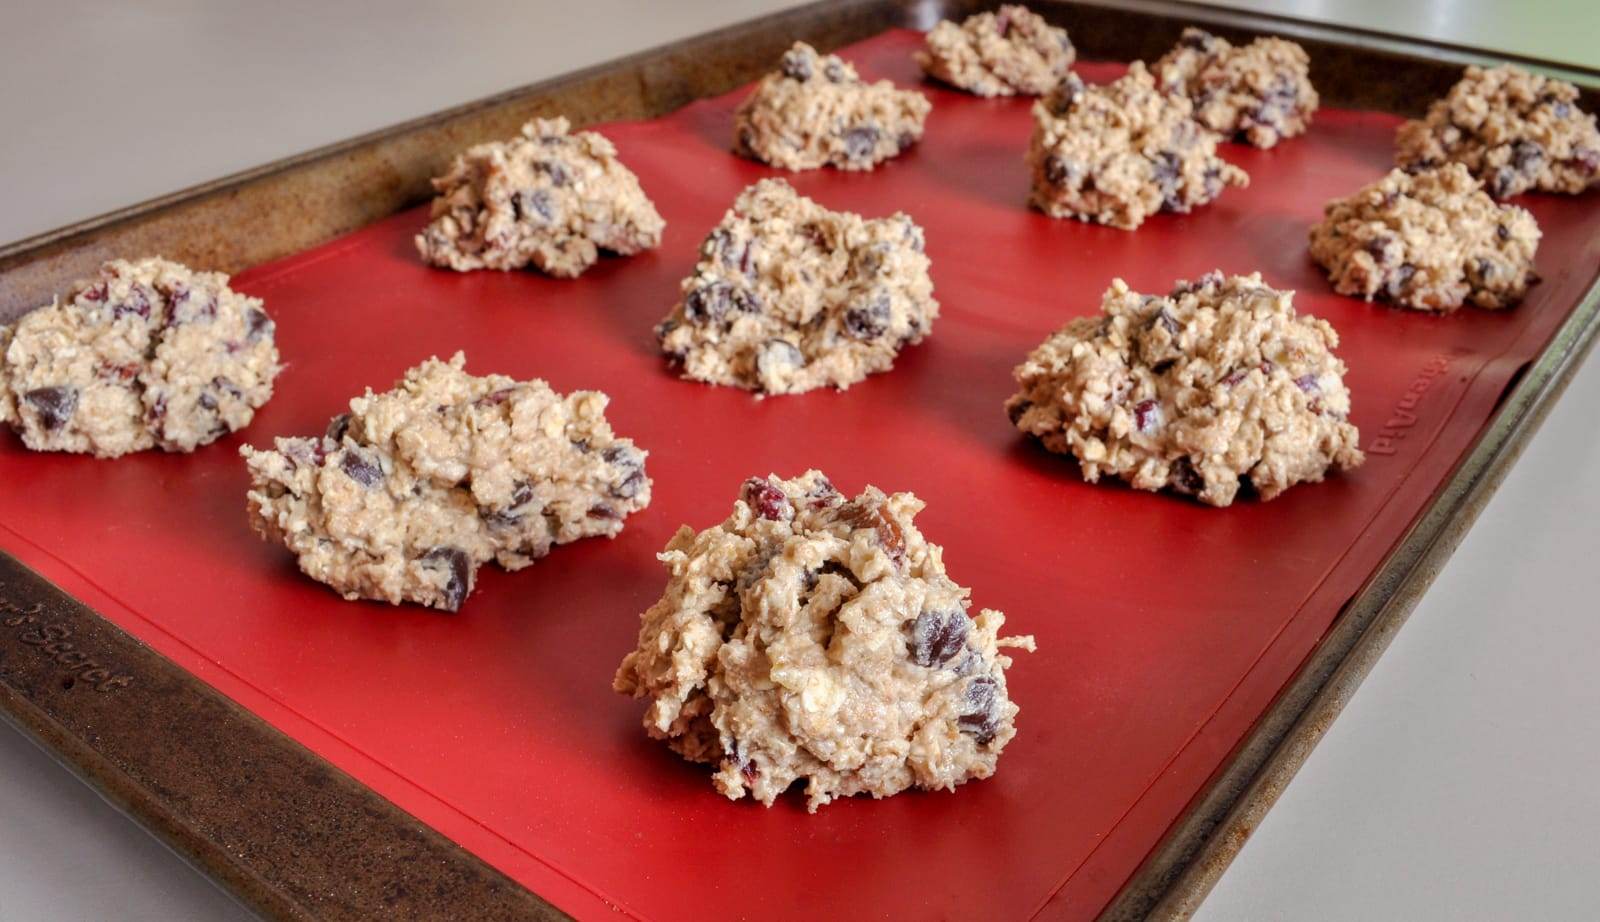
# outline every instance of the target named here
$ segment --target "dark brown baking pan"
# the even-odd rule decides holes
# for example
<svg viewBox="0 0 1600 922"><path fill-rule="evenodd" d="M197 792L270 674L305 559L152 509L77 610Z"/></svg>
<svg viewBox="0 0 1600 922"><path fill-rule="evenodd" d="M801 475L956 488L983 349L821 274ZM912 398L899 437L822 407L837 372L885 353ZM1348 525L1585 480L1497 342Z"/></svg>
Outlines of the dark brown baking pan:
<svg viewBox="0 0 1600 922"><path fill-rule="evenodd" d="M91 784L261 911L283 918L542 918L562 915L553 906L134 638L11 557L0 551L0 710ZM467 143L510 135L531 116L563 114L579 124L652 118L749 82L797 37L827 50L898 27L926 28L939 18L959 18L990 4L875 1L808 6L640 54L349 141L0 249L0 320L14 318L114 256L157 253L191 264L235 272L295 254L427 200L430 178ZM1510 467L1592 343L1600 310L1600 291L1589 288L1542 351L1509 385L1472 447L1244 738L1104 910L1103 918L1182 917L1192 912L1361 681ZM1303 43L1315 61L1313 78L1327 106L1412 115L1456 80L1462 65L1484 57L1468 49L1197 5L1131 2L1033 4L1046 15L1068 24L1082 57L1093 60L1152 59L1171 46L1183 26L1197 23L1232 39L1275 33ZM1522 61L1584 85L1586 109L1595 107L1596 75L1538 61Z"/></svg>

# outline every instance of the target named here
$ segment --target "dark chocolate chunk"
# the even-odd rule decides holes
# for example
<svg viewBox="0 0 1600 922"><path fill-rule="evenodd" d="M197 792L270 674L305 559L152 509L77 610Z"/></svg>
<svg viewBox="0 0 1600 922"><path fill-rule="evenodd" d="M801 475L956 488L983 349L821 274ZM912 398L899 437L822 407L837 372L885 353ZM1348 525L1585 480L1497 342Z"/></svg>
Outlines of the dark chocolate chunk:
<svg viewBox="0 0 1600 922"><path fill-rule="evenodd" d="M973 625L971 619L959 607L942 611L922 611L912 624L909 650L912 659L917 665L927 667L943 666L964 649L968 635Z"/></svg>
<svg viewBox="0 0 1600 922"><path fill-rule="evenodd" d="M437 547L427 552L420 559L427 564L447 568L448 578L442 590L442 595L438 607L450 612L458 611L470 588L470 561L466 553L461 549L452 547Z"/></svg>
<svg viewBox="0 0 1600 922"><path fill-rule="evenodd" d="M1000 720L1001 701L998 690L998 683L990 676L977 676L968 683L964 697L962 714L958 718L957 724L960 730L975 737L978 744L983 745L993 740L997 733Z"/></svg>
<svg viewBox="0 0 1600 922"><path fill-rule="evenodd" d="M42 426L47 430L53 431L62 428L73 416L77 407L79 395L77 389L69 386L51 386L27 391L22 396L25 403L34 409Z"/></svg>
<svg viewBox="0 0 1600 922"><path fill-rule="evenodd" d="M345 451L340 461L340 468L348 476L365 487L370 488L379 484L384 479L380 460L370 456L360 448L352 447Z"/></svg>

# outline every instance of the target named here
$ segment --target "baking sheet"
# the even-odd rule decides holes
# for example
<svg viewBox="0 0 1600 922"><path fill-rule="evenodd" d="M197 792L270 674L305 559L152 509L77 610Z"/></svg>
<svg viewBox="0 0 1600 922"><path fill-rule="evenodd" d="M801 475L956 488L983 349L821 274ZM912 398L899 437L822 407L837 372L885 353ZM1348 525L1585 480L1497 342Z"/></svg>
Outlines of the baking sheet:
<svg viewBox="0 0 1600 922"><path fill-rule="evenodd" d="M1269 152L1226 146L1254 182L1191 216L1157 216L1135 234L1044 218L1025 209L1027 100L980 100L927 86L935 105L924 144L871 175L797 174L790 181L826 205L876 215L904 209L925 226L942 315L930 340L852 391L763 400L673 379L657 355L650 329L670 305L702 238L743 186L775 171L724 154L736 93L649 123L604 126L670 223L662 249L636 258L607 260L573 283L527 273L454 275L420 266L409 243L425 213L410 211L319 249L240 275L239 288L268 299L288 365L276 397L247 432L189 457L146 455L111 462L25 453L13 437L0 438L0 546L310 747L566 910L592 916L609 907L637 917L887 915L1088 917L1104 905L1258 715L1460 458L1516 370L1539 352L1600 265L1595 198L1525 197L1547 234L1538 263L1547 280L1516 311L1427 318L1333 296L1305 254L1304 233L1326 200L1382 175L1397 118L1324 110L1309 136ZM810 817L795 797L770 810L718 798L704 773L642 735L639 705L609 692L610 676L664 580L653 556L681 522L703 527L723 518L745 476L820 467L852 494L865 483L916 492L930 503L919 522L979 606L999 608L1041 644L1009 673L1023 715L996 777L956 792L837 803ZM487 570L460 616L344 601L298 575L285 551L257 542L245 522L239 443L318 431L363 386L384 387L418 359L466 349L472 368L610 391L614 425L649 450L656 501L615 540L567 546L519 575ZM1020 356L1068 317L1093 311L1112 276L1150 292L1213 268L1262 274L1338 328L1369 464L1352 474L1225 510L1078 480L1075 468L1014 433L1000 408ZM867 74L914 83L916 33L893 32L845 51ZM1089 79L1110 79L1120 66L1082 65Z"/></svg>

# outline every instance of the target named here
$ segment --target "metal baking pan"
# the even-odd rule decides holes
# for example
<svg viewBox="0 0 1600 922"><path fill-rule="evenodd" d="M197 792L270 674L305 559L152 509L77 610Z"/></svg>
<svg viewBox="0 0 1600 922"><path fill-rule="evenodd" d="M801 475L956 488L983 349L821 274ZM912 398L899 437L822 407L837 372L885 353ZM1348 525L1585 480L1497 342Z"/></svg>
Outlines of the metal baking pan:
<svg viewBox="0 0 1600 922"><path fill-rule="evenodd" d="M1258 180L1193 217L1162 216L1133 236L1027 213L1017 137L1027 104L938 97L924 149L872 176L802 175L795 184L831 205L925 217L947 332L848 394L752 401L673 380L650 351L648 321L664 313L697 243L740 185L772 171L723 154L731 91L757 77L794 38L847 51L868 73L910 82L905 29L968 15L983 4L874 1L804 7L599 66L287 160L0 249L0 320L42 303L109 257L154 254L238 274L238 285L278 306L291 377L252 429L190 457L146 455L114 462L29 455L0 443L0 711L98 789L264 913L282 918L540 918L613 912L654 919L728 911L735 879L793 864L768 915L838 915L838 904L800 899L811 866L784 851L817 836L879 879L861 882L862 913L933 916L971 910L984 887L948 873L950 892L921 886L915 842L953 842L933 861L992 860L962 850L1011 846L1018 903L995 904L997 914L1059 918L1181 916L1193 910L1364 676L1495 488L1592 343L1600 302L1589 200L1529 197L1548 234L1540 263L1562 262L1519 313L1420 319L1320 292L1299 241L1259 217L1306 206L1270 177L1347 191L1382 172L1372 140L1446 90L1476 51L1274 17L1176 3L1034 4L1067 28L1086 63L1153 59L1190 23L1235 38L1278 33L1306 45L1326 113L1311 135L1270 154L1228 149ZM996 778L946 794L839 803L808 819L793 806L724 805L698 772L643 738L632 706L589 675L576 697L528 701L507 661L452 667L449 634L482 644L528 637L537 612L500 619L522 600L581 594L586 571L617 578L594 602L604 659L619 660L658 574L649 558L680 521L709 525L730 502L727 470L701 483L675 473L744 444L707 428L692 446L656 431L658 500L617 542L567 548L518 576L491 576L458 618L341 604L247 535L231 450L330 417L357 380L380 386L407 362L386 354L310 355L372 314L337 315L342 283L387 286L420 270L405 249L434 176L467 143L511 135L527 117L556 114L606 127L672 225L661 253L604 263L583 278L416 276L416 289L455 306L392 336L408 349L437 341L506 363L532 323L566 347L529 346L528 367L572 387L592 363L615 377L620 432L689 404L773 441L840 421L860 436L873 406L946 401L905 435L946 441L965 486L999 491L984 508L1060 505L1083 523L1042 524L1019 510L1008 523L1058 540L1019 564L993 553L993 535L964 535L957 492L890 439L818 447L843 486L914 487L931 502L922 524L980 605L998 604L1043 646L1012 669L1023 716ZM1127 581L1117 562L1154 534L1186 536L1231 561L1228 535L1361 502L1363 473L1223 512L1079 481L1069 466L1014 437L987 389L1007 390L1003 369L1065 316L1093 309L1114 265L1153 281L1209 259L1299 281L1301 310L1339 315L1353 374L1389 382L1361 421L1372 466L1411 450L1403 494L1359 557L1340 563L1279 632L1170 764L1139 783L1149 790L1091 851L1071 852L1094 821L1077 815L1023 853L1006 821L1061 806L1028 798L1081 774L1084 790L1124 770L1109 740L1072 736L1073 718L1150 680L1148 651L1086 649L1082 609L1064 616L1037 574L1092 567ZM600 805L558 814L574 825L538 835L575 841L627 825L601 808L628 802L642 840L615 845L612 865L519 854L504 829L558 813L497 816L463 807L451 787L559 778L561 767L535 761L482 779L395 769L503 751L480 723L441 720L427 697L375 691L389 647L440 639L403 665L460 679L439 693L525 717L547 706L604 715L606 729L581 741L658 786L636 802L615 776L568 799ZM1035 243L1015 259L1073 252L1020 289L988 277L948 227L982 227ZM277 581L271 594L170 595L165 569L237 546L246 571ZM665 883L625 856L684 857L702 827L772 851ZM305 663L268 681L206 626L256 630L268 611L283 612L281 653ZM377 741L310 709L400 704L414 709L397 732ZM1175 696L1189 680L1224 681L1228 635L1211 634L1217 648L1160 687ZM1379 328L1408 349L1388 371L1355 369ZM812 462L779 444L730 463L794 472ZM1189 623L1154 618L1119 635L1159 644ZM1537 61L1520 62L1579 82L1593 111L1597 74ZM1105 542L1085 539L1097 514L1135 520ZM102 528L143 541L144 562L98 540ZM40 505L76 476L100 510L81 498ZM1431 387L1432 430L1421 447L1418 403ZM190 495L165 516L150 508L163 491ZM973 158L965 170L940 138L960 137ZM312 333L296 320L320 312L335 330ZM667 137L687 159L651 158ZM1179 580L1154 599L1182 608ZM1139 714L1171 714L1178 705L1144 701ZM1144 612L1100 599L1128 624ZM200 511L211 495L227 500L213 519ZM155 618L157 598L189 613ZM1285 592L1305 576L1282 567ZM1240 235L1188 234L1208 224ZM1494 355L1467 358L1493 336ZM1116 68L1084 63L1097 80Z"/></svg>

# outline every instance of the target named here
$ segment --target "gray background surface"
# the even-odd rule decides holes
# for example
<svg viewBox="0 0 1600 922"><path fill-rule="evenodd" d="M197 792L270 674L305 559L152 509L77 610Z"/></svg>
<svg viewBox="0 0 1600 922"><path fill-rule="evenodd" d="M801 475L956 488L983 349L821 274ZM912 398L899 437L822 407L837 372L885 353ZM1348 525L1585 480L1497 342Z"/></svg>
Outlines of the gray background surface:
<svg viewBox="0 0 1600 922"><path fill-rule="evenodd" d="M1600 644L1600 567L1593 563L1600 533L1600 363L1589 362L1377 668L1202 908L1201 919L1549 919L1593 917L1600 805L1595 768L1600 765L1600 688L1592 661ZM395 122L793 4L782 0L599 0L559 4L527 0L292 2L273 4L168 0L136 4L12 0L0 20L0 241L17 239ZM0 725L0 922L88 918L144 920L249 918L245 911L9 728ZM1600 66L1600 4L1589 0L1418 0L1292 0L1232 4Z"/></svg>

